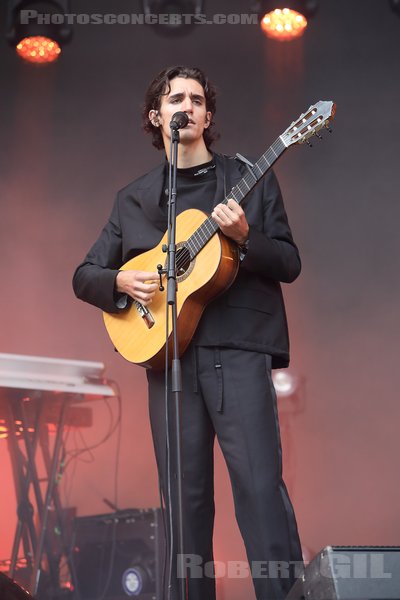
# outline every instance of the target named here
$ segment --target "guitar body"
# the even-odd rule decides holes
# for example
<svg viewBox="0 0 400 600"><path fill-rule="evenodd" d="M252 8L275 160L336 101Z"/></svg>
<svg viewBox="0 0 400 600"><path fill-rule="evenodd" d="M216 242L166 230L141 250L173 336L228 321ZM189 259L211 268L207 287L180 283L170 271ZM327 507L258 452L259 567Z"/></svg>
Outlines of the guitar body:
<svg viewBox="0 0 400 600"><path fill-rule="evenodd" d="M177 255L177 264L183 263L178 272L177 307L178 322L177 326L179 355L183 354L193 336L203 311L207 304L232 284L238 271L239 257L236 244L218 232L208 242L192 260L184 260L184 244L205 220L206 216L202 211L191 209L180 214L177 218L176 233ZM143 366L161 369L165 366L166 315L166 279L163 275L164 291L157 291L148 309L154 323L150 328L134 302L123 312L117 314L103 313L106 328L115 347L122 356L129 361ZM166 256L161 247L167 243L167 232L158 245L154 248L132 259L122 266L120 270L157 271L157 264L166 265ZM172 330L170 317L169 322L169 347L172 345Z"/></svg>

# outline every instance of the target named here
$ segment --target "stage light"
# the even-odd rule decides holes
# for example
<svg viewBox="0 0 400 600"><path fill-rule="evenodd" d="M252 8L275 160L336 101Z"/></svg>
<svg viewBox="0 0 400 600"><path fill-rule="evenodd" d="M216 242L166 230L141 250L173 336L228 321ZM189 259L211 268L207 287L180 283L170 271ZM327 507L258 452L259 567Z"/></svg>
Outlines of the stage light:
<svg viewBox="0 0 400 600"><path fill-rule="evenodd" d="M264 15L261 21L261 26L267 37L281 41L289 41L302 35L308 23L306 18L302 14L287 8L282 9L277 9Z"/></svg>
<svg viewBox="0 0 400 600"><path fill-rule="evenodd" d="M298 382L296 377L286 370L275 370L272 376L273 382L276 392L278 396L289 396L295 393L298 386Z"/></svg>
<svg viewBox="0 0 400 600"><path fill-rule="evenodd" d="M318 0L261 0L255 4L254 8L258 13L260 17L260 27L267 37L280 41L290 41L302 36L308 24L308 19L314 15L318 7Z"/></svg>
<svg viewBox="0 0 400 600"><path fill-rule="evenodd" d="M49 0L40 2L33 0L9 0L7 8L7 38L10 45L14 46L19 56L27 62L39 64L51 63L58 59L62 50L62 46L72 38L72 28L67 22L65 15L70 13L69 0Z"/></svg>
<svg viewBox="0 0 400 600"><path fill-rule="evenodd" d="M4 419L0 419L0 439L5 439L9 437L9 427ZM15 420L14 422L15 426L14 431L14 435L17 437L21 437L24 431L21 421ZM36 430L32 427L27 427L26 430L29 434L33 434ZM1 600L1 595L0 598Z"/></svg>
<svg viewBox="0 0 400 600"><path fill-rule="evenodd" d="M178 36L188 34L192 29L195 23L196 15L203 15L203 0L142 0L142 9L146 19L146 23L152 26L157 33L166 36Z"/></svg>
<svg viewBox="0 0 400 600"><path fill-rule="evenodd" d="M131 596L138 596L146 585L148 581L149 577L146 571L142 567L135 565L130 567L123 573L122 578L122 587L126 595Z"/></svg>
<svg viewBox="0 0 400 600"><path fill-rule="evenodd" d="M61 52L61 49L57 42L46 37L40 36L31 36L23 39L16 47L18 55L26 61L34 63L47 63L54 62L58 57Z"/></svg>
<svg viewBox="0 0 400 600"><path fill-rule="evenodd" d="M4 439L8 437L8 428L6 425L4 420L1 420L0 423L0 439Z"/></svg>

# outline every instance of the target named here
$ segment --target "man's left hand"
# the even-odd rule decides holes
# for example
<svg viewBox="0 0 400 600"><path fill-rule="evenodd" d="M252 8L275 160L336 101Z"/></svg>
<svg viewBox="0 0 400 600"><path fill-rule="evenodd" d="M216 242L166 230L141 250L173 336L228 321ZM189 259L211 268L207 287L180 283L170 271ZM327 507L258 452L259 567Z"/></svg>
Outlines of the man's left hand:
<svg viewBox="0 0 400 600"><path fill-rule="evenodd" d="M238 203L233 199L229 199L226 204L219 204L215 206L211 215L211 216L225 235L233 240L240 246L244 244L248 238L249 228L244 211Z"/></svg>

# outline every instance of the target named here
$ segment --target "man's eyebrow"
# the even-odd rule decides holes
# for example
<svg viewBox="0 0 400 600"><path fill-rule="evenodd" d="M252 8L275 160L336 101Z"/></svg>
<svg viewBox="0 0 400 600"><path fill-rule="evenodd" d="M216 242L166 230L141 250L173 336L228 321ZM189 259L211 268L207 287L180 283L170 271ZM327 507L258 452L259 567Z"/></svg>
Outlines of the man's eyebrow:
<svg viewBox="0 0 400 600"><path fill-rule="evenodd" d="M205 99L203 95L199 94L190 94L191 99L193 100L197 100L204 101ZM181 92L176 92L178 93L171 94L169 97L169 99L178 99L183 97L185 93Z"/></svg>

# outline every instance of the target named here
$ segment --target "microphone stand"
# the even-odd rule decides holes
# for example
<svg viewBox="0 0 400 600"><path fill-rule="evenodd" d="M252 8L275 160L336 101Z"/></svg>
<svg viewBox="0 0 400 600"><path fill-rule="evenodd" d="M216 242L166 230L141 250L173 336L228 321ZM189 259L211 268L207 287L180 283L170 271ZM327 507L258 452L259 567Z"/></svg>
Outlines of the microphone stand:
<svg viewBox="0 0 400 600"><path fill-rule="evenodd" d="M171 307L172 325L172 344L173 356L171 370L171 390L174 406L176 449L175 459L177 492L176 528L177 534L177 572L180 576L178 580L178 600L185 600L187 596L186 576L184 569L184 542L183 509L182 476L181 417L182 381L177 332L177 302L176 239L177 159L180 136L178 130L181 125L171 120L170 126L171 130L171 138L169 172L168 228L167 253L167 267L166 271L167 283L167 313ZM168 402L168 364L169 338L167 329L166 336L166 365L165 369L166 385L166 402ZM172 511L171 494L169 500L169 510ZM174 549L173 543L170 559L172 561ZM171 536L175 528L172 523ZM170 490L172 482L167 482ZM167 474L170 478L170 469Z"/></svg>

